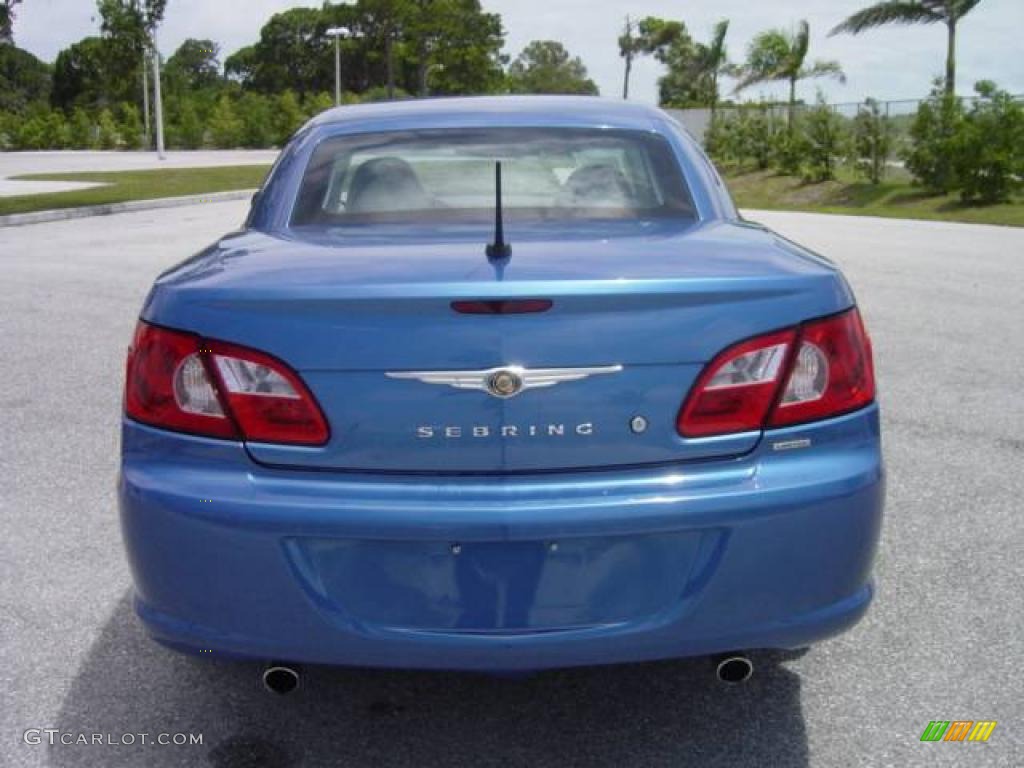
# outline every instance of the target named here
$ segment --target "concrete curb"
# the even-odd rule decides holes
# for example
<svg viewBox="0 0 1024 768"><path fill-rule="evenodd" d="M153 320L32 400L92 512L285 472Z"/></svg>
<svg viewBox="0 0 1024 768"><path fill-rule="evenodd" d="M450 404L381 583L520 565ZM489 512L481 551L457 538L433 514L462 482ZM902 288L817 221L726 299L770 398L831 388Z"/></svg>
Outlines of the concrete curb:
<svg viewBox="0 0 1024 768"><path fill-rule="evenodd" d="M52 210L48 210L0 216L0 227L11 227L136 211L177 207L205 203L211 203L249 199L257 190L248 189L188 196L129 201L123 202Z"/></svg>

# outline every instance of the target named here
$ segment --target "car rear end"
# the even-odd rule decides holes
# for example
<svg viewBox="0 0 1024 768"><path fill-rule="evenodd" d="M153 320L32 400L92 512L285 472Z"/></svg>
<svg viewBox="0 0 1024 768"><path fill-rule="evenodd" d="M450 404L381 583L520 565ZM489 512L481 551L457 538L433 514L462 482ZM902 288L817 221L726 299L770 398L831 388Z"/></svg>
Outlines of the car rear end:
<svg viewBox="0 0 1024 768"><path fill-rule="evenodd" d="M832 264L762 229L735 220L710 168L685 136L650 113L627 112L609 127L587 111L552 122L547 109L482 115L434 107L417 112L414 131L388 113L309 127L286 152L254 208L249 227L160 277L147 301L128 361L120 493L123 527L136 582L137 609L154 637L175 647L251 658L391 667L534 669L806 645L847 628L867 610L883 501L883 476L870 344L849 288ZM494 209L480 203L495 158L506 166L510 259L486 258Z"/></svg>

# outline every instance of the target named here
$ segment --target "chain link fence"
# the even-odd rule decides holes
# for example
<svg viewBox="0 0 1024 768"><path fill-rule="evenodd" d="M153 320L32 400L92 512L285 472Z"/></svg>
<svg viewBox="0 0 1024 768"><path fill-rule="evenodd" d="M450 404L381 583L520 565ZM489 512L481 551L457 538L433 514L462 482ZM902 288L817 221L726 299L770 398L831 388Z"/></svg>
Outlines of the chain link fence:
<svg viewBox="0 0 1024 768"><path fill-rule="evenodd" d="M889 119L893 133L896 153L909 142L909 129L918 108L926 99L877 101L880 113ZM785 126L790 108L785 104L767 104L752 103L741 105L719 107L716 111L719 120L735 120L747 112L758 112L768 119L769 124L776 126ZM711 111L707 108L667 109L666 111L680 121L696 140L703 144L711 119ZM865 102L846 102L828 105L831 109L842 117L852 121L866 106ZM805 111L815 108L815 104L800 103L796 105L794 114L798 117ZM968 110L978 97L963 97L964 106ZM1024 102L1024 94L1013 96L1016 101Z"/></svg>

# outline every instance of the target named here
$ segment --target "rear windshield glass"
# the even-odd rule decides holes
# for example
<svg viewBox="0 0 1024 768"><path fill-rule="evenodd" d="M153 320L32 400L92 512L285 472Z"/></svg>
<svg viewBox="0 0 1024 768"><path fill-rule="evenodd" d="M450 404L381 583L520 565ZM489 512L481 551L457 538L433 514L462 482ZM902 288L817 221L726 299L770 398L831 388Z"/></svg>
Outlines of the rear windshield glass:
<svg viewBox="0 0 1024 768"><path fill-rule="evenodd" d="M504 218L511 221L608 220L664 218L693 219L696 211L673 151L664 137L649 132L594 129L534 128L482 128L408 131L350 135L325 139L317 146L304 175L292 215L292 226L338 226L372 224L437 224L493 221L495 202L495 163L501 162Z"/></svg>

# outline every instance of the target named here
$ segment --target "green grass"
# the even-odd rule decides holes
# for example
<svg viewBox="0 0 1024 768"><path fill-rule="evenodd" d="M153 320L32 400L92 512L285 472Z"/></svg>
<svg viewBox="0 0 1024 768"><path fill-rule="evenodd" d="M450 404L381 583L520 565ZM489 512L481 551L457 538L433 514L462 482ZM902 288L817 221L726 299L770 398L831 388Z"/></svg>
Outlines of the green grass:
<svg viewBox="0 0 1024 768"><path fill-rule="evenodd" d="M962 203L957 195L932 195L912 185L908 173L899 169L892 169L889 177L877 186L856 178L849 169L841 169L836 180L819 183L808 183L796 177L779 175L772 171L741 171L725 169L725 180L738 206L751 209L803 211L823 213L935 220L1017 226L1024 226L1024 198L1018 197L1010 202L991 205L970 205Z"/></svg>
<svg viewBox="0 0 1024 768"><path fill-rule="evenodd" d="M105 186L72 191L9 197L0 197L0 215L114 203L128 201L203 194L259 187L270 166L247 165L204 168L176 168L120 172L102 172L37 174L12 177L19 180L102 182Z"/></svg>

